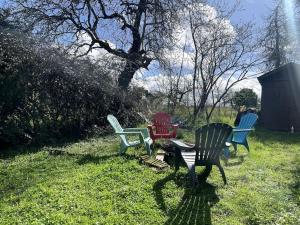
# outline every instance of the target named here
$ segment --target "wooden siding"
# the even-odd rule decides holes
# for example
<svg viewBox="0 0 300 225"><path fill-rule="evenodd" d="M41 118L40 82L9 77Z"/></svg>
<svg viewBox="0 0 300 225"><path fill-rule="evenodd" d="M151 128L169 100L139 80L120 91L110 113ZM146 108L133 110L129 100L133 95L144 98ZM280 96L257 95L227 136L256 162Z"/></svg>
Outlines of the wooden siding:
<svg viewBox="0 0 300 225"><path fill-rule="evenodd" d="M274 71L272 71L258 78L262 86L261 107L261 116L260 120L263 127L273 130L284 131L290 131L292 125L296 131L300 131L300 82L300 66L293 64L288 64ZM297 67L299 70L298 72Z"/></svg>

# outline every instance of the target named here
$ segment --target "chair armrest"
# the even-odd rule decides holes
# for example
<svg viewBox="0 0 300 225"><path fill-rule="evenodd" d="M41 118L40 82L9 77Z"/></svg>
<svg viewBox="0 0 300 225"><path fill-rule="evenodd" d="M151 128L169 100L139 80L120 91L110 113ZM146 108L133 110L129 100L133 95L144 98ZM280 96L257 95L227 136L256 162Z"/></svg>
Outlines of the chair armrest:
<svg viewBox="0 0 300 225"><path fill-rule="evenodd" d="M147 128L124 128L126 129L122 129L126 132L140 132L144 130L147 130Z"/></svg>
<svg viewBox="0 0 300 225"><path fill-rule="evenodd" d="M143 137L146 138L150 137L149 134L148 129L146 128L125 128L124 131L127 132L138 132L142 133Z"/></svg>
<svg viewBox="0 0 300 225"><path fill-rule="evenodd" d="M235 128L231 131L236 132L243 132L256 130L254 128L248 129L235 129Z"/></svg>
<svg viewBox="0 0 300 225"><path fill-rule="evenodd" d="M127 132L129 131L125 131L121 132L116 132L116 134L138 134L142 135L142 133L137 131L133 131Z"/></svg>
<svg viewBox="0 0 300 225"><path fill-rule="evenodd" d="M178 124L171 124L170 128L171 126L173 128L173 132L176 133L176 131L179 126Z"/></svg>
<svg viewBox="0 0 300 225"><path fill-rule="evenodd" d="M194 149L194 145L188 145L185 143L177 139L170 139L170 141L172 145L177 147L182 150L188 150L190 151Z"/></svg>
<svg viewBox="0 0 300 225"><path fill-rule="evenodd" d="M177 134L178 124L171 124L171 128L173 129L172 133L172 137L175 138L176 138Z"/></svg>

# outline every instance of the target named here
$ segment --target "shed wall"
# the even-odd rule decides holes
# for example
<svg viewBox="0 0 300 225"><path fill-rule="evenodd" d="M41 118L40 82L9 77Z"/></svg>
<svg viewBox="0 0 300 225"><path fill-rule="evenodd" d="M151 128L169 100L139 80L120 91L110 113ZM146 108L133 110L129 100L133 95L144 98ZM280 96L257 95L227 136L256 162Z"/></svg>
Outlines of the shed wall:
<svg viewBox="0 0 300 225"><path fill-rule="evenodd" d="M282 131L290 131L292 125L296 131L300 132L300 66L295 64L289 64L272 73L271 75L264 76L259 79L262 86L261 109L261 121L263 126L268 129Z"/></svg>
<svg viewBox="0 0 300 225"><path fill-rule="evenodd" d="M264 126L269 129L276 130L289 130L291 122L290 113L291 105L292 105L290 92L288 92L289 88L289 83L287 80L273 81L267 82L263 85L262 92L262 100L261 119Z"/></svg>

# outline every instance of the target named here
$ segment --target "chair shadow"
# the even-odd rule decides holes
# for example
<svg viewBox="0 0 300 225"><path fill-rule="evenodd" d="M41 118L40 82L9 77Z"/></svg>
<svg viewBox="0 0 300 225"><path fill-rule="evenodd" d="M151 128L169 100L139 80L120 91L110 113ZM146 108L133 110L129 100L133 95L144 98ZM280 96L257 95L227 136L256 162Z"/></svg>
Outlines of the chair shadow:
<svg viewBox="0 0 300 225"><path fill-rule="evenodd" d="M228 167L241 165L245 160L245 157L248 155L230 155L230 158L228 159L222 157L221 159L224 163L225 166ZM233 161L234 160L236 161Z"/></svg>
<svg viewBox="0 0 300 225"><path fill-rule="evenodd" d="M219 199L215 192L215 187L212 185L205 182L199 183L198 187L194 189L189 188L185 188L184 194L179 204L175 209L167 210L167 206L163 196L162 191L167 182L172 181L179 187L184 185L185 179L174 173L173 173L161 180L157 181L154 185L153 189L155 194L155 198L157 203L163 211L167 213L169 218L165 223L166 225L169 224L203 224L208 225L212 224L211 219L211 207L217 203Z"/></svg>

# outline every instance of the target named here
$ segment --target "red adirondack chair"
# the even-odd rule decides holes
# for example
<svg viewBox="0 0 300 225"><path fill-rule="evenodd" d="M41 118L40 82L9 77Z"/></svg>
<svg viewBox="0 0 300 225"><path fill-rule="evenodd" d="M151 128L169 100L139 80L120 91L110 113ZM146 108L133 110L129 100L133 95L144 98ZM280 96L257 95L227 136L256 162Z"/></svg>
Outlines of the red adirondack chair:
<svg viewBox="0 0 300 225"><path fill-rule="evenodd" d="M156 139L160 139L161 138L165 139L176 138L176 132L178 125L172 124L171 123L171 116L166 113L162 112L157 112L153 117L152 124L150 125L148 125L150 136L154 143Z"/></svg>

